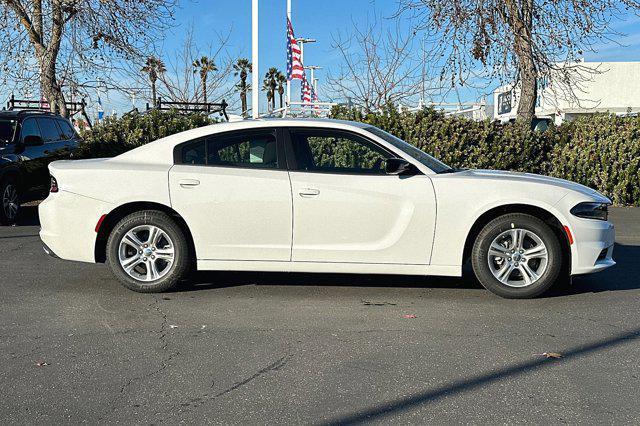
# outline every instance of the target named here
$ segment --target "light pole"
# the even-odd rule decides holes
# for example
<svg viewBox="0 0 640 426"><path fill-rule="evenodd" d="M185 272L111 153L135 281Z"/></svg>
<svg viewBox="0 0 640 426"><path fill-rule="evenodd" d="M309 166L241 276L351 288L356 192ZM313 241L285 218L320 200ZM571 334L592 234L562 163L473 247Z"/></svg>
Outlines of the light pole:
<svg viewBox="0 0 640 426"><path fill-rule="evenodd" d="M252 0L252 119L259 119L259 55L258 48L259 50L258 27L258 0Z"/></svg>
<svg viewBox="0 0 640 426"><path fill-rule="evenodd" d="M303 68L308 69L311 71L311 82L314 88L314 90L316 93L317 95L317 80L315 77L315 70L319 70L323 68L319 66L306 66Z"/></svg>
<svg viewBox="0 0 640 426"><path fill-rule="evenodd" d="M305 38L296 38L296 40L299 44L301 53L300 54L300 59L304 67L304 44L309 43L315 43L317 39Z"/></svg>

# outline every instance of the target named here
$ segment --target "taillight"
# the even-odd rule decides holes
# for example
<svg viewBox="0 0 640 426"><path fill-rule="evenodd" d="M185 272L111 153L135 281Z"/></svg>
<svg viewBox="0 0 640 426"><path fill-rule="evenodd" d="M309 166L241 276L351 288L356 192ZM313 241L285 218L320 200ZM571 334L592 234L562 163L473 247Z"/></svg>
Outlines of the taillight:
<svg viewBox="0 0 640 426"><path fill-rule="evenodd" d="M55 177L51 176L50 183L50 193L57 193L59 189L58 186L57 179L56 181Z"/></svg>

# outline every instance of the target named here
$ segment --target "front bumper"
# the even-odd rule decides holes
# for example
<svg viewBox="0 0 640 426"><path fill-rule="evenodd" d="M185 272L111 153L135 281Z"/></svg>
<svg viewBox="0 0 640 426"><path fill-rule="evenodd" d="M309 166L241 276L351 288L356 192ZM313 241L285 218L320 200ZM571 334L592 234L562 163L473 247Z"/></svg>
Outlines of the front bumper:
<svg viewBox="0 0 640 426"><path fill-rule="evenodd" d="M615 241L615 230L614 226L611 222L588 219L575 218L572 222L570 230L573 234L575 240L572 261L572 267L571 274L574 275L586 274L600 271L610 267L616 264L612 257Z"/></svg>

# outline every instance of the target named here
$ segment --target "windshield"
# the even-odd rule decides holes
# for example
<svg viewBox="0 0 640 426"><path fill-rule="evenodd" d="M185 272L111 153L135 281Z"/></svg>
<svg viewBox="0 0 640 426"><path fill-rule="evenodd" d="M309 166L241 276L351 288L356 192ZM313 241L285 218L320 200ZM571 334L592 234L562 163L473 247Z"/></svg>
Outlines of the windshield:
<svg viewBox="0 0 640 426"><path fill-rule="evenodd" d="M0 144L4 145L9 143L13 141L14 133L16 125L16 121L12 120L0 119Z"/></svg>
<svg viewBox="0 0 640 426"><path fill-rule="evenodd" d="M455 170L445 164L422 151L414 146L379 128L372 126L364 129L381 138L412 157L436 173L448 173Z"/></svg>

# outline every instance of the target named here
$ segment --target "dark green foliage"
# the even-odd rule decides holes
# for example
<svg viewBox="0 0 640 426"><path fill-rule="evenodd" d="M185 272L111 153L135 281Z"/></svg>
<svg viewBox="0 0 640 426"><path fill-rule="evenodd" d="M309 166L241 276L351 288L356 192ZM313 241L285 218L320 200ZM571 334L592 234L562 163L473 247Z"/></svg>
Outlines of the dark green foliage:
<svg viewBox="0 0 640 426"><path fill-rule="evenodd" d="M381 128L415 145L426 152L454 167L495 169L527 172L554 176L574 181L596 189L609 197L618 205L640 205L640 118L632 117L624 118L606 114L590 115L557 127L552 126L545 132L532 132L528 126L517 123L503 124L487 121L480 122L458 117L445 117L443 113L430 109L414 112L399 112L391 106L382 111L364 115L358 111L336 106L332 112L333 118L365 122Z"/></svg>
<svg viewBox="0 0 640 426"><path fill-rule="evenodd" d="M76 158L89 158L112 157L160 138L194 128L201 127L216 122L205 115L196 113L188 115L181 114L175 111L163 112L152 110L144 114L132 113L116 119L108 118L104 123L97 125L92 129L81 133L83 141L78 150Z"/></svg>

